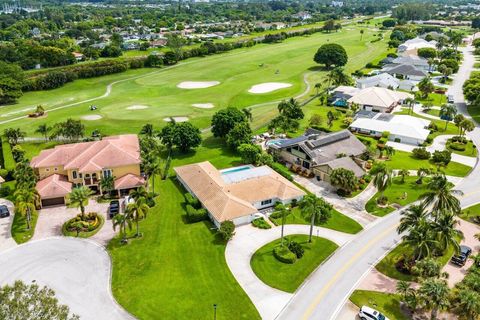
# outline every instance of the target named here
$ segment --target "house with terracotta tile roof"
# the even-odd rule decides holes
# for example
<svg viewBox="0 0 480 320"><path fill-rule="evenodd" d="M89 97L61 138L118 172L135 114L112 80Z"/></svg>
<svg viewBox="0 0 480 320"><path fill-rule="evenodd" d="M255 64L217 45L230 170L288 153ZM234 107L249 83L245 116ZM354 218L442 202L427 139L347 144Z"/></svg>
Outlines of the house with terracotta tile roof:
<svg viewBox="0 0 480 320"><path fill-rule="evenodd" d="M114 177L114 188L120 196L127 193L132 189L144 185L146 180L140 175L140 163L141 163L139 142L137 135L120 135L108 137L98 141L59 145L53 148L41 151L39 155L33 158L30 164L37 174L39 178L36 188L41 198L42 206L65 204L65 198L74 187L86 186L95 191L101 191L100 180L105 177Z"/></svg>
<svg viewBox="0 0 480 320"><path fill-rule="evenodd" d="M231 220L236 225L246 224L260 216L259 211L273 206L278 202L286 204L294 200L301 200L305 193L291 182L267 166L256 167L248 165L222 170L216 169L209 161L174 168L178 180L186 189L190 193L197 198L208 212L209 216L218 228L223 221Z"/></svg>

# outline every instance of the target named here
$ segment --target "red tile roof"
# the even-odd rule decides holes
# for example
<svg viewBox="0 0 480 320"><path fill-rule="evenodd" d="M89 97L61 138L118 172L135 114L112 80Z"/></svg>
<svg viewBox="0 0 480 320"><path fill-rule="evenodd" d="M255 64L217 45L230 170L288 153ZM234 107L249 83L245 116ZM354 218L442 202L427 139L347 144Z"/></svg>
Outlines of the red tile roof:
<svg viewBox="0 0 480 320"><path fill-rule="evenodd" d="M145 180L143 177L137 176L133 174L127 174L117 179L115 179L114 184L114 188L117 190L134 188L137 187L142 186L145 184Z"/></svg>
<svg viewBox="0 0 480 320"><path fill-rule="evenodd" d="M121 135L115 136L107 137L100 141L86 142L72 144L60 145L52 149L43 150L38 156L33 158L30 165L35 168L58 166L63 166L65 170L72 169L78 170L83 173L98 171L104 168L111 168L135 164L140 164L140 151L138 139L137 135Z"/></svg>
<svg viewBox="0 0 480 320"><path fill-rule="evenodd" d="M54 174L50 176L37 182L36 188L41 198L44 199L64 197L71 192L72 188L72 183L68 182L67 177L62 175Z"/></svg>

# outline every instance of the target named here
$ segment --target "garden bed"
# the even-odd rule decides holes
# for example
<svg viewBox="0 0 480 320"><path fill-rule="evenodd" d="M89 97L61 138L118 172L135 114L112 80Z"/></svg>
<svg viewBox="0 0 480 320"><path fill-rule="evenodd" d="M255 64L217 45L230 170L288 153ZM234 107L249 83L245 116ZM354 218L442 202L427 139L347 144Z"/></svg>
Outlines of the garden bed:
<svg viewBox="0 0 480 320"><path fill-rule="evenodd" d="M96 213L87 213L83 216L80 214L64 223L62 227L62 232L64 236L86 238L90 237L94 235L101 229L103 225L105 220L103 216Z"/></svg>

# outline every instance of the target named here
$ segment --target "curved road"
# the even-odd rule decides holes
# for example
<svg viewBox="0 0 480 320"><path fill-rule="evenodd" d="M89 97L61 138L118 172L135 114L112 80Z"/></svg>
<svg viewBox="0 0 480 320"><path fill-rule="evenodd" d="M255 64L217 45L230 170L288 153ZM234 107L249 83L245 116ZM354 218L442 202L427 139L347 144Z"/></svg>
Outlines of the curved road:
<svg viewBox="0 0 480 320"><path fill-rule="evenodd" d="M135 319L116 303L111 292L111 266L110 257L103 247L91 241L67 237L60 237L30 242L6 251L0 254L0 285L9 284L18 279L23 280L26 284L34 281L41 286L46 285L54 290L60 303L68 305L71 312L79 315L81 319L114 320L127 320Z"/></svg>
<svg viewBox="0 0 480 320"><path fill-rule="evenodd" d="M376 221L370 225L353 240L341 248L325 263L312 274L308 282L301 287L277 317L277 319L335 319L351 293L362 279L400 240L400 236L395 231L400 219L400 211L397 210L389 215ZM471 46L463 49L464 53L464 61L448 93L454 95L456 104L460 113L467 113L462 91L462 85L473 69L474 59ZM460 201L463 208L480 202L480 189L477 184L480 179L480 167L478 162L467 179L463 179L456 189L465 192ZM469 136L477 146L480 146L480 128L477 127L474 131L470 132Z"/></svg>

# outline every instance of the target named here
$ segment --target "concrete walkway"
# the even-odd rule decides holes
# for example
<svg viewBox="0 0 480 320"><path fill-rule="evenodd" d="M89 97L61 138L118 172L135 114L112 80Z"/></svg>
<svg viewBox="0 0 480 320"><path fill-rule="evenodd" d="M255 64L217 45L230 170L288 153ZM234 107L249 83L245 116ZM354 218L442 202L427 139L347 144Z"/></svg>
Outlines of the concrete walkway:
<svg viewBox="0 0 480 320"><path fill-rule="evenodd" d="M226 261L235 278L250 298L264 320L274 319L294 295L271 287L263 283L255 274L251 268L250 263L251 258L256 251L264 245L280 238L281 234L281 228L277 227L265 230L256 228L250 225L247 225L236 228L234 239L228 242L225 253ZM353 235L347 234L329 229L318 227L314 227L314 234L332 241L341 246L353 238ZM285 225L284 230L285 235L298 234L309 234L310 225Z"/></svg>
<svg viewBox="0 0 480 320"><path fill-rule="evenodd" d="M430 146L426 147L427 151L432 152L437 150L442 151L446 149L446 143L449 138L453 137L453 135L442 135L435 138ZM456 162L472 167L476 166L477 158L475 157L471 157L460 155L455 153L451 153L452 161ZM407 144L390 141L388 141L387 145L391 146L397 150L408 152L412 152L414 148L418 148L418 146Z"/></svg>
<svg viewBox="0 0 480 320"><path fill-rule="evenodd" d="M0 205L5 205L9 208L10 216L6 218L0 218L0 252L4 251L17 245L15 241L11 235L11 227L13 222L14 216L14 208L13 203L8 200L4 199L0 199Z"/></svg>
<svg viewBox="0 0 480 320"><path fill-rule="evenodd" d="M377 191L373 184L369 184L360 194L352 198L345 198L338 196L335 189L329 184L322 181L318 181L315 179L309 179L304 177L298 176L294 176L294 180L308 190L332 204L335 209L356 221L363 226L365 226L376 220L376 217L368 213L365 209L365 205L368 201Z"/></svg>
<svg viewBox="0 0 480 320"><path fill-rule="evenodd" d="M112 320L135 319L115 302L111 292L111 266L110 257L103 247L89 240L62 237L64 238L52 238L39 241L32 241L6 251L0 254L0 286L11 284L16 280L21 280L27 283L35 282L40 286L48 286L54 290L60 303L68 305L71 312L79 315L81 319Z"/></svg>

